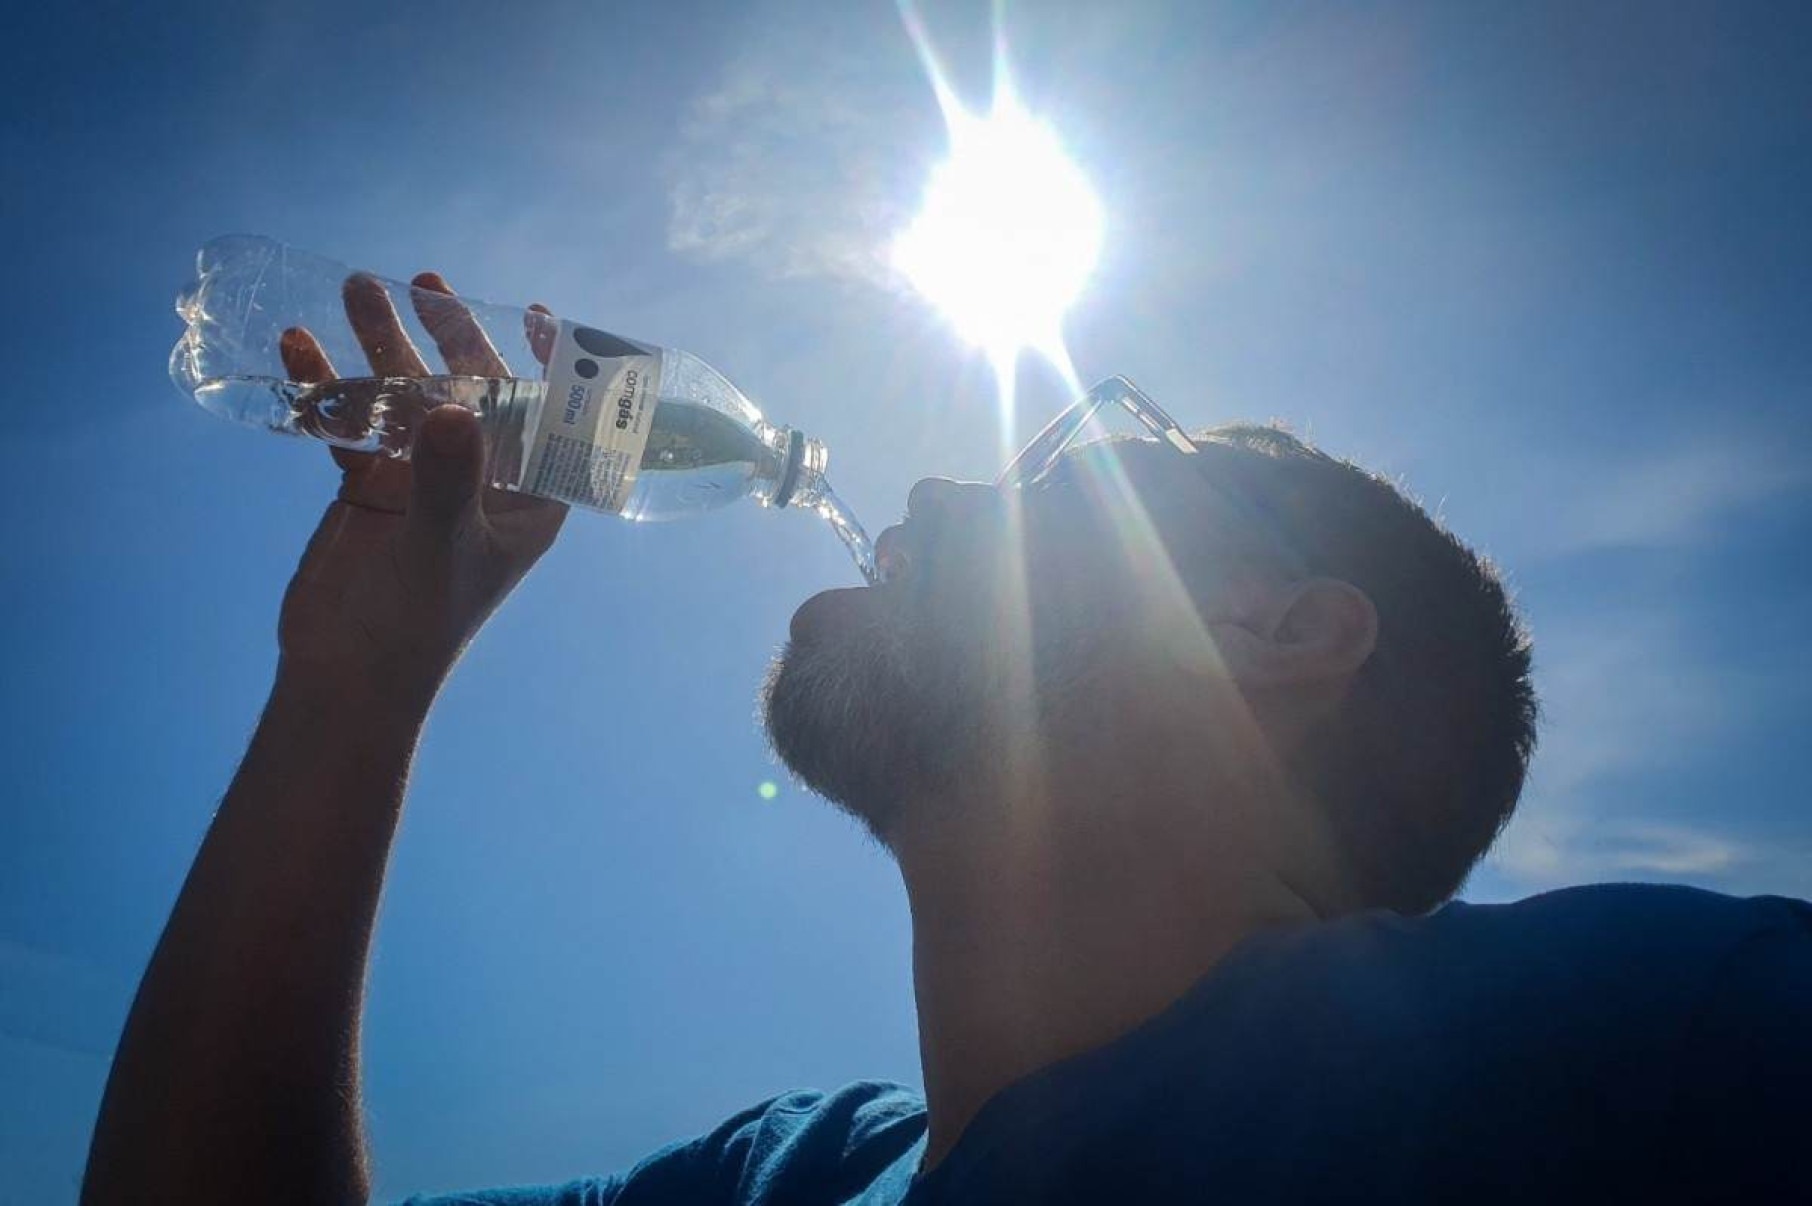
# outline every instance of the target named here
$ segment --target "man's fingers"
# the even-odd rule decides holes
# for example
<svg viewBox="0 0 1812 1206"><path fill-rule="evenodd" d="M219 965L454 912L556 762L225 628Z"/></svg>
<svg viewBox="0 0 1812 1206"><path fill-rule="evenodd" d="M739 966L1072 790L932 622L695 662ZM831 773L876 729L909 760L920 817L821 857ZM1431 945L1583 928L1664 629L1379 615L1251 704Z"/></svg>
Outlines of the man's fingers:
<svg viewBox="0 0 1812 1206"><path fill-rule="evenodd" d="M344 471L367 474L373 469L380 458L376 454L357 451L336 445L330 445L329 451L336 465Z"/></svg>
<svg viewBox="0 0 1812 1206"><path fill-rule="evenodd" d="M509 376L509 370L468 307L457 298L448 284L438 273L424 272L413 278L411 293L412 304L419 319L434 341L450 373L490 377Z"/></svg>
<svg viewBox="0 0 1812 1206"><path fill-rule="evenodd" d="M408 467L385 456L355 451L338 445L330 445L329 451L334 462L344 473L339 499L366 508L402 513L409 489ZM292 380L304 383L325 382L337 376L318 340L305 328L291 328L283 331L278 347L286 371Z"/></svg>
<svg viewBox="0 0 1812 1206"><path fill-rule="evenodd" d="M360 273L347 277L342 290L344 307L351 327L366 356L374 375L382 377L428 376L427 367L409 337L381 281L367 274Z"/></svg>
<svg viewBox="0 0 1812 1206"><path fill-rule="evenodd" d="M480 500L483 482L483 444L479 421L474 413L452 404L431 410L417 433L412 456L413 488L409 497L407 538L427 550L444 549L466 523L482 522Z"/></svg>
<svg viewBox="0 0 1812 1206"><path fill-rule="evenodd" d="M549 309L540 303L534 303L529 306L524 318L525 331L532 353L537 361L545 367L550 360L558 329L558 323Z"/></svg>
<svg viewBox="0 0 1812 1206"><path fill-rule="evenodd" d="M310 330L298 327L285 329L280 336L279 351L284 368L290 380L301 383L318 383L333 380L337 375L322 346ZM367 473L373 459L370 455L356 452L337 446L330 446L329 450L337 466L348 473Z"/></svg>
<svg viewBox="0 0 1812 1206"><path fill-rule="evenodd" d="M280 338L279 349L285 370L291 380L304 383L316 383L332 380L336 374L321 345L312 333L305 328L294 327L284 330Z"/></svg>

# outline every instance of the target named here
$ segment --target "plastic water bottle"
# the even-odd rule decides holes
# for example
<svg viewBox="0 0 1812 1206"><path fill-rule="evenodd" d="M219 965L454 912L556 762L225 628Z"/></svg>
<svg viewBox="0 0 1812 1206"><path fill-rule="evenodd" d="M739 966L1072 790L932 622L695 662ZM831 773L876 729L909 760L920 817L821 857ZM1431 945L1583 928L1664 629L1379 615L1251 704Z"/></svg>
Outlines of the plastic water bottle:
<svg viewBox="0 0 1812 1206"><path fill-rule="evenodd" d="M829 520L867 580L875 581L874 551L865 531L824 480L828 455L821 441L771 422L724 376L691 353L632 340L545 313L449 296L376 277L263 237L234 235L207 242L197 255L196 276L179 292L176 309L187 327L172 353L169 372L179 389L211 412L248 425L312 437L353 450L406 458L416 429L429 410L450 402L478 412L487 438L487 480L496 488L540 495L635 520L665 520L700 514L748 497L765 507L807 507ZM345 291L355 276L358 290L382 289L421 354L434 355L435 343L422 323L459 307L476 321L512 375L347 376L319 383L290 380L279 347L285 329L307 328L339 371L367 362L347 316Z"/></svg>

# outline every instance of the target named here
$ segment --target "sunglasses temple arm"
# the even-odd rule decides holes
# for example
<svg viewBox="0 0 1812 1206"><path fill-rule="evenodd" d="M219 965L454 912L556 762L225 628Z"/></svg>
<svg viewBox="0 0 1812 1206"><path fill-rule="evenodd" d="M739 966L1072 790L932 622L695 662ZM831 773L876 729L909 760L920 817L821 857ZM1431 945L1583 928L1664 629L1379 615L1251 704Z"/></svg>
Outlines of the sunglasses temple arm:
<svg viewBox="0 0 1812 1206"><path fill-rule="evenodd" d="M1199 450L1175 421L1141 393L1128 392L1121 394L1119 401L1136 419L1154 435L1164 439L1180 452L1186 455L1195 455Z"/></svg>
<svg viewBox="0 0 1812 1206"><path fill-rule="evenodd" d="M1084 399L1061 412L1020 451L996 479L996 486L1006 486L1036 476L1093 416L1099 406L1098 402ZM1027 465L1035 453L1040 463Z"/></svg>

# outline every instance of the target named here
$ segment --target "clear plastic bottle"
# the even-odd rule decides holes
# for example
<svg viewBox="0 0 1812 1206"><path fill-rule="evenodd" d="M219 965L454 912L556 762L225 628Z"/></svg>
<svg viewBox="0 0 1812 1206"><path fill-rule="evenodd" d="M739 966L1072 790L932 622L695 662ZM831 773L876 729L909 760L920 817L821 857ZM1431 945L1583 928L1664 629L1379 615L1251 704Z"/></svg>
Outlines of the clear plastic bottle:
<svg viewBox="0 0 1812 1206"><path fill-rule="evenodd" d="M765 507L809 507L830 522L869 581L876 575L868 536L824 480L827 454L822 442L768 420L727 378L693 354L623 338L544 313L440 294L376 277L263 237L235 235L212 240L198 252L195 277L179 293L176 309L187 325L171 356L170 373L178 388L206 409L235 421L367 452L407 457L415 428L430 409L451 403L479 412L487 435L487 478L496 488L531 493L637 520L680 519L750 497ZM457 306L475 319L511 375L347 376L316 384L290 380L279 347L285 329L310 330L338 372L368 364L347 316L344 290L355 277L362 290L382 289L420 354L433 357L436 345L425 327Z"/></svg>

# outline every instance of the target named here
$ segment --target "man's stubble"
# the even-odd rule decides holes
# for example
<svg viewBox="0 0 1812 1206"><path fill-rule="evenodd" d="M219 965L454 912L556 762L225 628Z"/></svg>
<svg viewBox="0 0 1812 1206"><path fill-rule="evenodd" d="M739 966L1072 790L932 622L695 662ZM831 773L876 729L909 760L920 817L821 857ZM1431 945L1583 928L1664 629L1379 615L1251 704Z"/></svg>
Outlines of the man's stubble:
<svg viewBox="0 0 1812 1206"><path fill-rule="evenodd" d="M804 785L862 822L884 847L910 807L924 808L959 794L973 796L985 777L999 772L1008 761L1009 732L1046 731L1064 703L1087 694L1088 669L1096 663L1101 615L1041 607L1035 642L1024 639L1028 621L1022 603L1013 622L996 609L987 624L903 606L880 609L852 629L787 643L771 662L760 692L760 713L774 752Z"/></svg>

